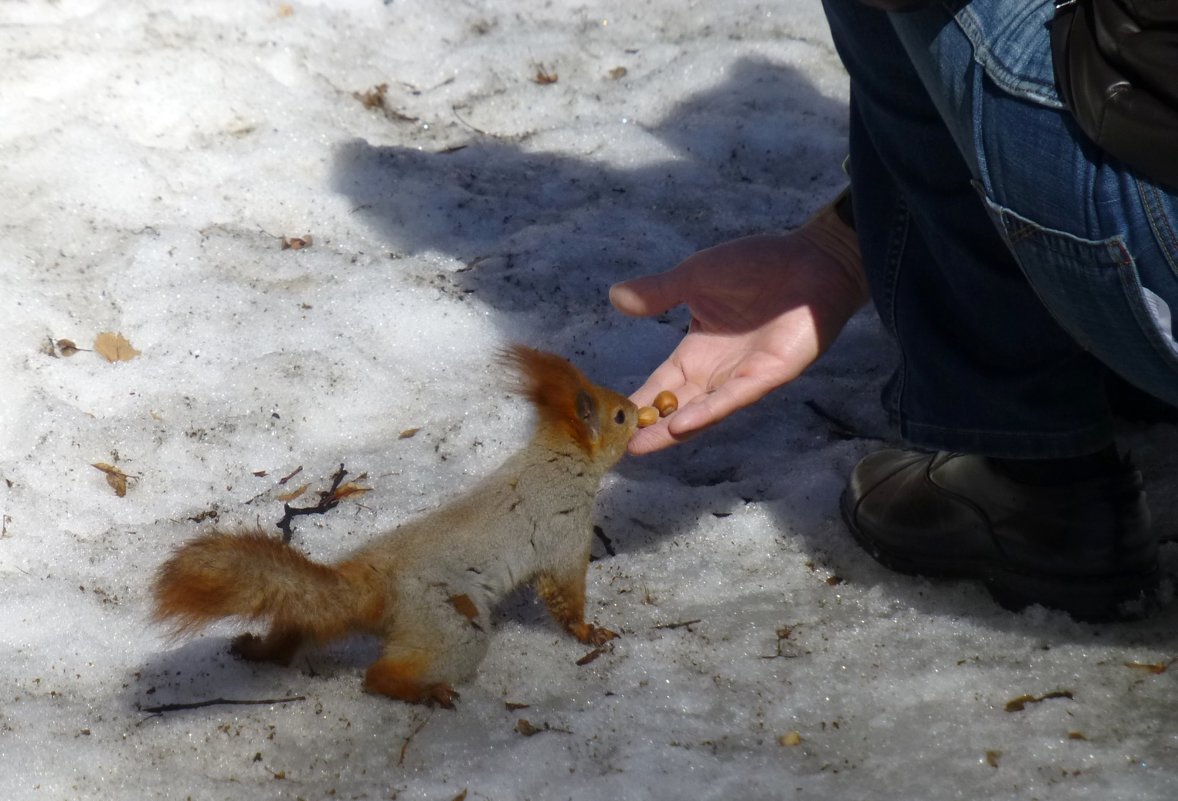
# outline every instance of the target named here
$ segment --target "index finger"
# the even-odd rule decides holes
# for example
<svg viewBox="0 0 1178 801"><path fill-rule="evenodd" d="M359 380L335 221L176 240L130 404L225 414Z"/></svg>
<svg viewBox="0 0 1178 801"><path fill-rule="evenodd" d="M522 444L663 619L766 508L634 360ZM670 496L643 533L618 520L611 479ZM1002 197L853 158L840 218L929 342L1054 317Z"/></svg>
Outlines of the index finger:
<svg viewBox="0 0 1178 801"><path fill-rule="evenodd" d="M701 391L700 387L692 387L687 380L681 367L669 358L655 369L640 388L630 395L630 399L638 406L649 406L660 391L668 390L675 393L681 404Z"/></svg>

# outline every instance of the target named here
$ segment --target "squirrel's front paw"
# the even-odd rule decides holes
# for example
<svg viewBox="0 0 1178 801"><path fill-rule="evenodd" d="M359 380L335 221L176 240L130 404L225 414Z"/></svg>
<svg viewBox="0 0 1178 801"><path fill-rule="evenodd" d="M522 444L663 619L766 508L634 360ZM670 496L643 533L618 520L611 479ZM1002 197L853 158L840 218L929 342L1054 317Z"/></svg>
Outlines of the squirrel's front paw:
<svg viewBox="0 0 1178 801"><path fill-rule="evenodd" d="M570 627L570 632L582 643L599 646L619 636L617 633L611 630L586 623L581 623Z"/></svg>

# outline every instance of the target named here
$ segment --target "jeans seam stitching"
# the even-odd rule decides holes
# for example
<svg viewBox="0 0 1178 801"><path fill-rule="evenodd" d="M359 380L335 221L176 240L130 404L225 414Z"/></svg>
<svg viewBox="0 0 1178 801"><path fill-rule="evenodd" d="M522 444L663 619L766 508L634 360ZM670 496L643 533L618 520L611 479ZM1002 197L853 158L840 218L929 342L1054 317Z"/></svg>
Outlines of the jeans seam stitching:
<svg viewBox="0 0 1178 801"><path fill-rule="evenodd" d="M1146 309L1144 301L1141 299L1143 286L1140 282L1140 275L1131 262L1121 268L1120 281L1125 300L1151 351L1164 363L1173 369L1178 367L1178 354L1164 342L1163 335L1157 328L1157 323Z"/></svg>
<svg viewBox="0 0 1178 801"><path fill-rule="evenodd" d="M1178 276L1178 262L1173 254L1178 253L1178 236L1169 217L1165 212L1160 197L1160 190L1154 185L1138 181L1139 196L1145 209L1149 224L1159 242L1161 252L1173 272Z"/></svg>
<svg viewBox="0 0 1178 801"><path fill-rule="evenodd" d="M1012 228L1007 222L1006 226L1008 239L1011 247L1023 241L1028 240L1034 237L1038 230L1032 226L1020 222L1019 226Z"/></svg>
<svg viewBox="0 0 1178 801"><path fill-rule="evenodd" d="M907 207L902 198L898 198L888 249L888 278L887 295L889 307L888 312L891 326L894 330L898 353L898 364L895 373L896 381L892 400L897 414L903 417L903 400L905 392L907 361L906 354L900 342L898 322L898 305L896 288L899 283L899 273L901 269L910 221Z"/></svg>
<svg viewBox="0 0 1178 801"><path fill-rule="evenodd" d="M1041 234L1045 236L1062 236L1066 238L1074 238L1071 234L1045 227L1017 216L1015 212L993 201L989 201L994 205L1000 224L1010 248L1025 241L1032 240ZM1118 236L1108 240L1087 242L1090 246L1103 248L1105 266L1117 268L1136 264L1122 237Z"/></svg>
<svg viewBox="0 0 1178 801"><path fill-rule="evenodd" d="M984 45L986 38L985 28L968 5L963 6L947 3L946 7L962 34L970 43L973 50L972 59L983 75L989 79L994 86L1005 94L1049 108L1062 109L1064 103L1057 97L1055 82L1019 74L1011 69L1003 60L999 59L988 45Z"/></svg>

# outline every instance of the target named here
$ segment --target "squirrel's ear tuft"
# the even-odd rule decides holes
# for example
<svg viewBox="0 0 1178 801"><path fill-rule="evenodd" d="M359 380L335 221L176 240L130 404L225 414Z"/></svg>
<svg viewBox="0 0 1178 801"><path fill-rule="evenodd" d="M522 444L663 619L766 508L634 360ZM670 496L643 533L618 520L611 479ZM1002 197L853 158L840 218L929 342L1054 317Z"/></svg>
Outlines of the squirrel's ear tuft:
<svg viewBox="0 0 1178 801"><path fill-rule="evenodd" d="M592 391L593 386L583 374L562 357L519 344L514 344L500 352L500 362L513 371L517 380L513 390L527 398L534 406L540 418L541 427L560 431L587 453L594 449L601 434L597 399Z"/></svg>

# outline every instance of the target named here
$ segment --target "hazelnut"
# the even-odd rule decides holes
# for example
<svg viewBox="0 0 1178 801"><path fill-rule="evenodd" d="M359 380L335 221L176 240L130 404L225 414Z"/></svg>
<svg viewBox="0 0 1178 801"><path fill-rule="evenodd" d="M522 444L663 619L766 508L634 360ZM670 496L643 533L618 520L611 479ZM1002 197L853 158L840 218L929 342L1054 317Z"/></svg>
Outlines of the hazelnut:
<svg viewBox="0 0 1178 801"><path fill-rule="evenodd" d="M657 422L659 418L659 412L654 406L645 406L639 408L637 412L637 424L639 428L647 427Z"/></svg>
<svg viewBox="0 0 1178 801"><path fill-rule="evenodd" d="M660 417L665 417L676 411L678 407L678 400L675 394L667 390L659 392L653 401L653 405L657 410Z"/></svg>

